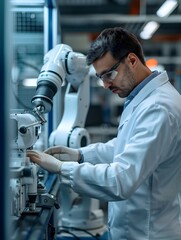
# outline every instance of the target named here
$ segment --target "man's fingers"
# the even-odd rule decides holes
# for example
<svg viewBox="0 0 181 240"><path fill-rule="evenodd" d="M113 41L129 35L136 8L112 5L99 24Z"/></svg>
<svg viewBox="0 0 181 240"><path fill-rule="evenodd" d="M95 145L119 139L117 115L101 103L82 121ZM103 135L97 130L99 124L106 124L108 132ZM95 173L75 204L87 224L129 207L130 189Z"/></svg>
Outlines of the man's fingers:
<svg viewBox="0 0 181 240"><path fill-rule="evenodd" d="M40 163L41 162L41 158L37 152L33 151L27 151L27 157L29 157L31 161L32 161L36 163Z"/></svg>
<svg viewBox="0 0 181 240"><path fill-rule="evenodd" d="M53 148L49 148L44 151L44 153L50 154L51 155L61 153L61 149L58 147L51 147Z"/></svg>

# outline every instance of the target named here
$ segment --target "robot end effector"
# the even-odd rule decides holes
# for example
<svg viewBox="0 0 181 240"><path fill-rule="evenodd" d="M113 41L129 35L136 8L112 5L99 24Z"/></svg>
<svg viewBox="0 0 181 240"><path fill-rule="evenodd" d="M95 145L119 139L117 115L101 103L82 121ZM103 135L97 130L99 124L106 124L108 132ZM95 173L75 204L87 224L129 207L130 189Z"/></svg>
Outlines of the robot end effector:
<svg viewBox="0 0 181 240"><path fill-rule="evenodd" d="M37 84L36 95L32 99L32 103L35 107L35 111L41 113L47 113L51 111L52 106L53 102L52 100L57 91L64 85L65 79L69 82L75 87L79 85L84 78L88 72L89 68L86 63L86 58L83 54L74 52L71 47L65 44L58 44L45 55L44 60L44 64L37 80Z"/></svg>

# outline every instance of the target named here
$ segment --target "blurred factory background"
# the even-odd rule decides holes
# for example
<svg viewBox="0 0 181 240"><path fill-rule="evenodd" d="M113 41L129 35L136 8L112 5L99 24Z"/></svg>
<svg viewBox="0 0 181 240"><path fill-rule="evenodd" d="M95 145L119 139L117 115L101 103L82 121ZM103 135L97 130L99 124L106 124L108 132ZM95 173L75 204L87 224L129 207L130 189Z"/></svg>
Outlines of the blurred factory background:
<svg viewBox="0 0 181 240"><path fill-rule="evenodd" d="M3 31L5 35L9 32L9 39L1 44L7 50L9 58L6 64L10 64L5 71L10 71L12 76L9 84L4 83L7 96L9 93L9 105L10 109L32 109L32 105L31 100L35 93L36 87L36 80L42 67L44 54L58 43L62 43L70 45L74 51L80 52L86 55L88 49L91 43L104 28L118 26L122 26L136 35L142 43L148 65L153 69L166 69L172 82L181 93L181 0L176 0L92 0L32 0L20 1L16 0L6 1L2 1L1 18L3 18L4 26ZM85 126L88 130L90 134L92 142L101 141L106 141L115 135L118 121L121 113L124 100L103 89L94 74L94 69L90 70L90 106L86 120ZM48 120L48 127L44 130L45 134L43 145L47 146L48 137L50 132L57 127L63 110L59 109L55 112L60 115L55 119L55 113L49 113ZM159 10L162 5L166 5L165 2L168 2L168 13L164 8L163 13ZM61 94L65 93L65 88L62 86ZM6 236L7 225L3 232ZM11 46L7 47L7 42L11 42ZM9 18L8 21L4 13L8 14ZM3 176L9 173L3 171ZM5 75L2 71L2 80ZM6 136L3 131L2 136ZM62 94L57 97L61 98ZM10 85L10 89L6 90ZM6 99L2 100L6 103Z"/></svg>

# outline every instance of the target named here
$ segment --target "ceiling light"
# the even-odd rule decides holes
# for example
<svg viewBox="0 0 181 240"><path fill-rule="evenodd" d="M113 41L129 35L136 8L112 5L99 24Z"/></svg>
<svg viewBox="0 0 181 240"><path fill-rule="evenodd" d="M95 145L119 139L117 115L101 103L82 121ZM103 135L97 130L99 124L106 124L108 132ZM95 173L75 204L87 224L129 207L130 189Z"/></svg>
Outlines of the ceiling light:
<svg viewBox="0 0 181 240"><path fill-rule="evenodd" d="M166 17L170 15L178 5L178 4L177 0L166 0L157 11L157 13L156 11L157 16L162 17Z"/></svg>
<svg viewBox="0 0 181 240"><path fill-rule="evenodd" d="M140 37L143 39L150 39L155 32L159 27L159 23L158 23L155 21L151 21L147 23L144 27L141 33L140 32Z"/></svg>

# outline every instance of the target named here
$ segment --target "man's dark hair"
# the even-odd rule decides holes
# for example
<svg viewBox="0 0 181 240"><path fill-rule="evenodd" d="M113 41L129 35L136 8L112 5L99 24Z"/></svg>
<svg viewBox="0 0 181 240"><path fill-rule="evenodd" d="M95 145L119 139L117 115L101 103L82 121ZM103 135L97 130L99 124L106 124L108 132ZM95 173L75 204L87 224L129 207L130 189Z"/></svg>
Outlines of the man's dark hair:
<svg viewBox="0 0 181 240"><path fill-rule="evenodd" d="M130 34L127 30L120 27L113 27L115 28L110 28L103 30L97 38L92 44L88 52L87 57L87 64L90 65L95 61L100 58L105 54L109 51L113 57L118 60L132 52L133 53L137 55L137 56L145 66L145 62L142 47L136 36L131 33Z"/></svg>

